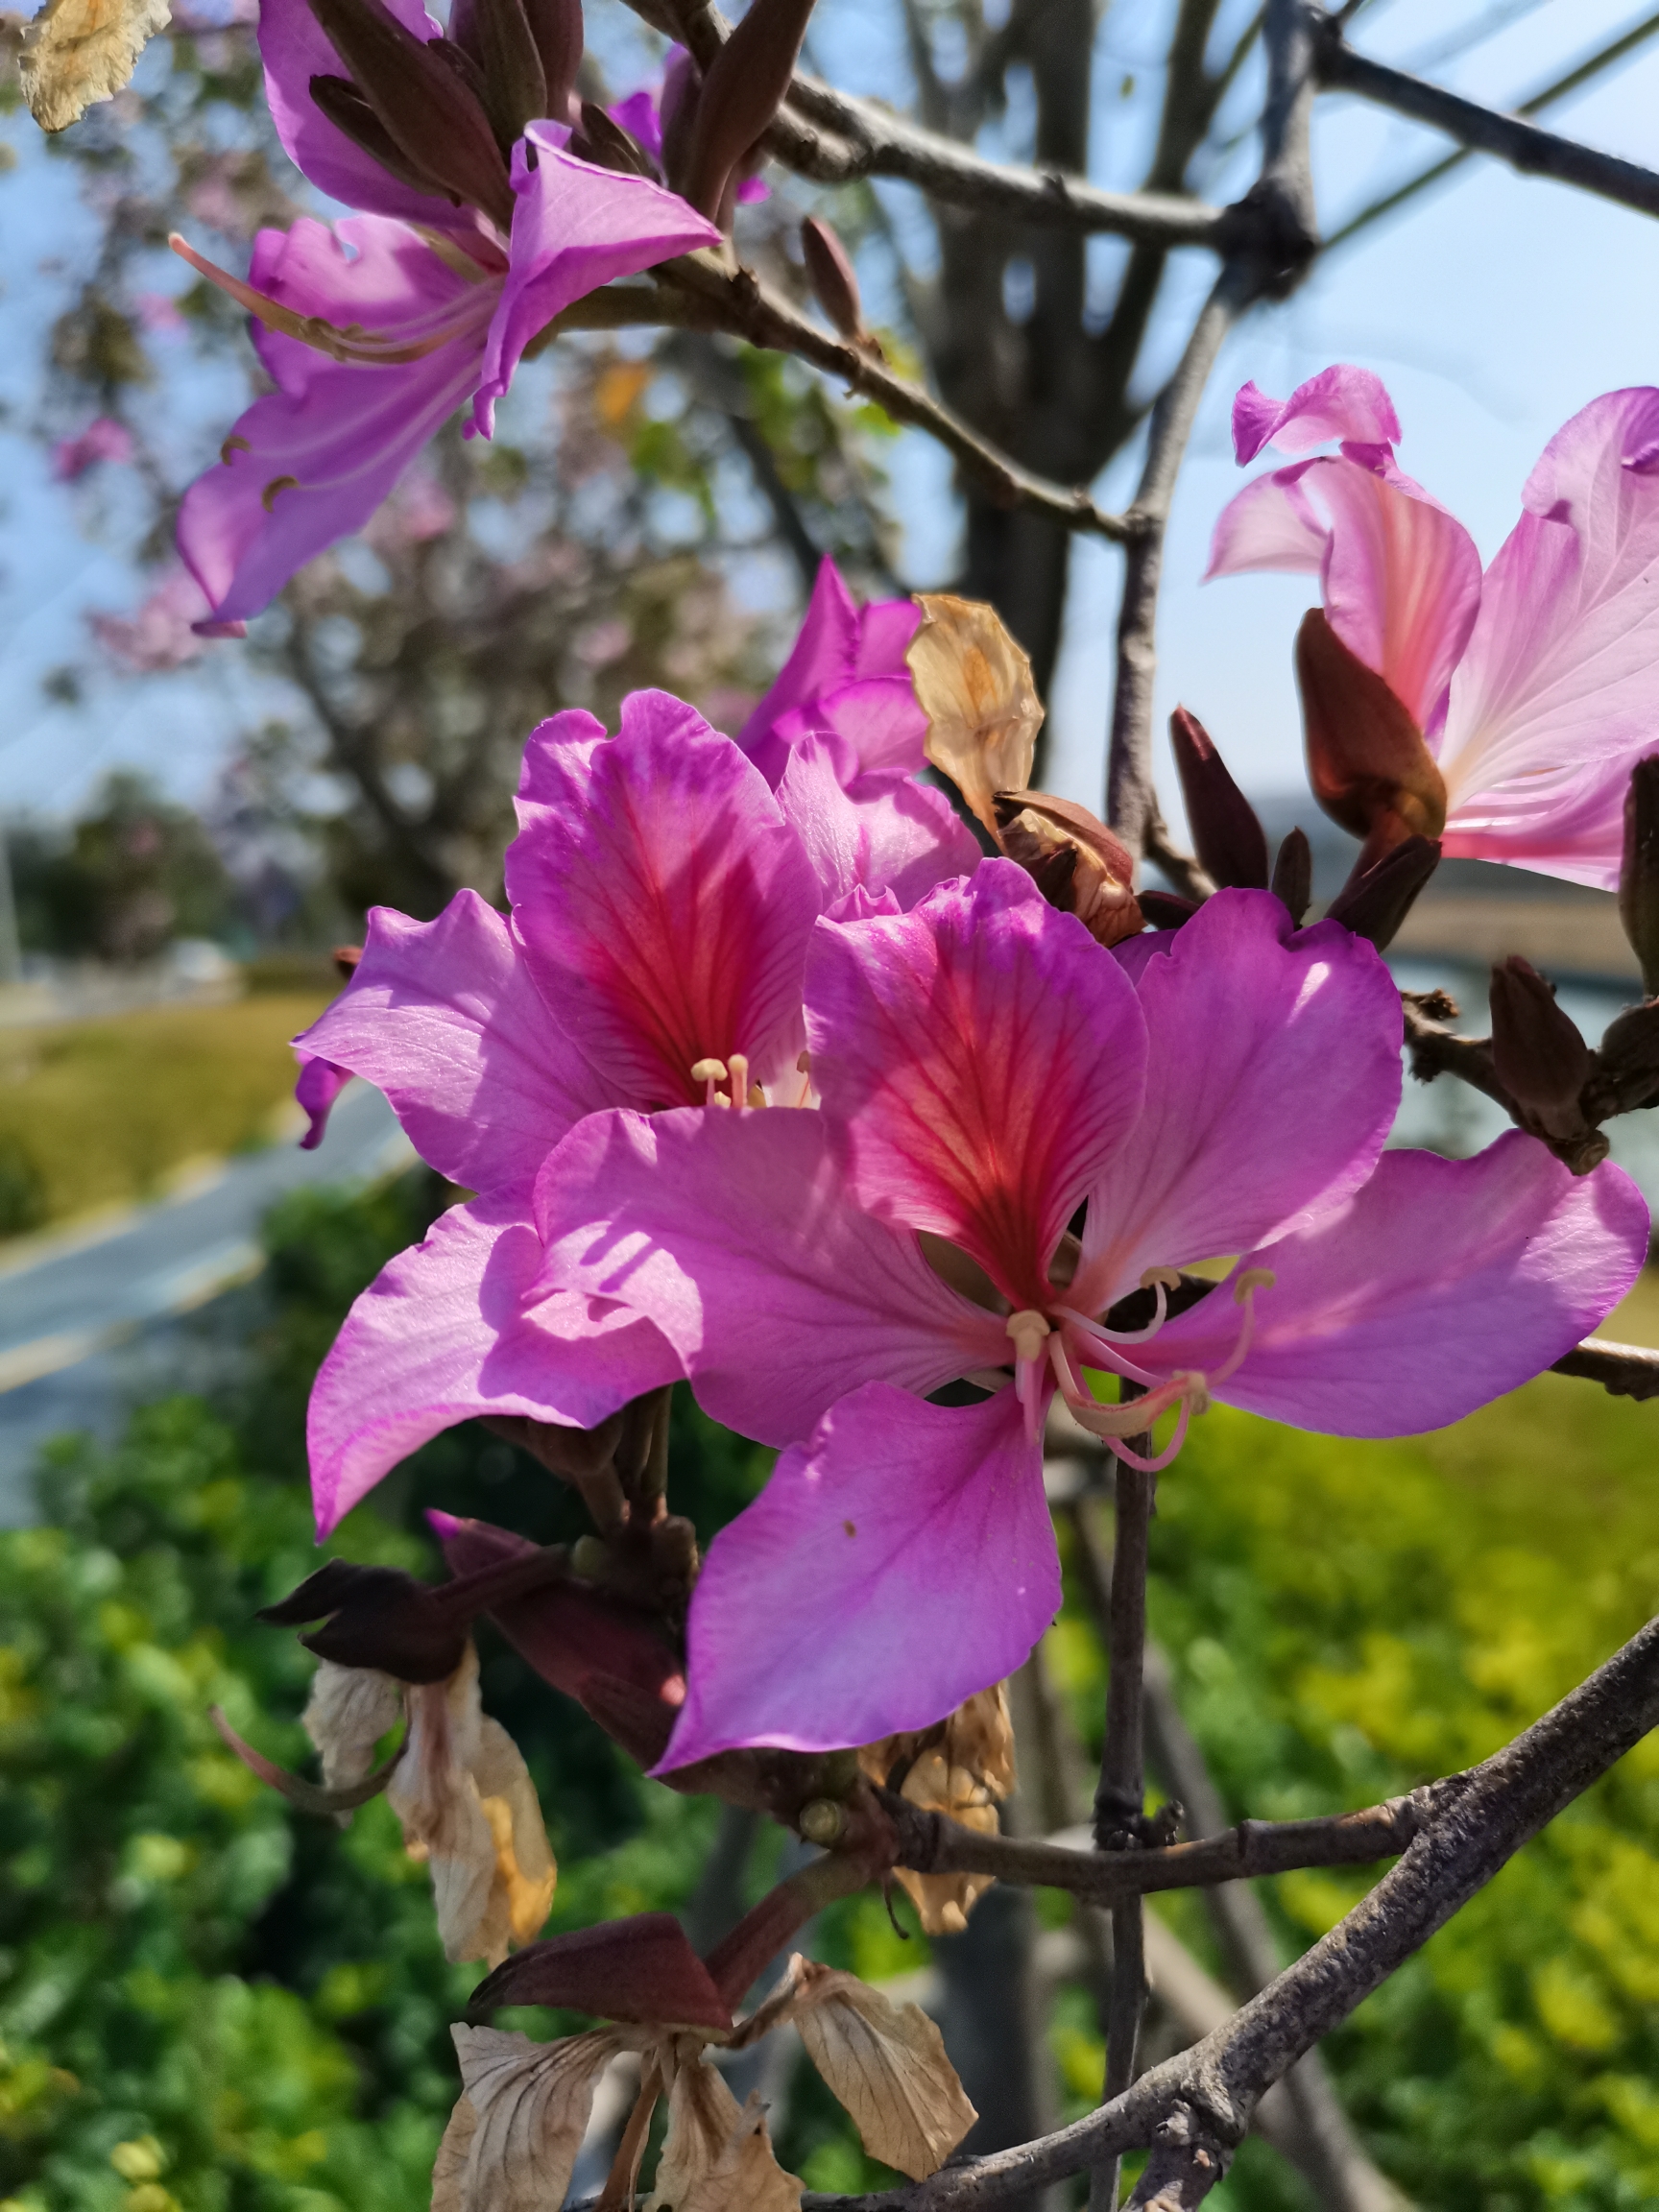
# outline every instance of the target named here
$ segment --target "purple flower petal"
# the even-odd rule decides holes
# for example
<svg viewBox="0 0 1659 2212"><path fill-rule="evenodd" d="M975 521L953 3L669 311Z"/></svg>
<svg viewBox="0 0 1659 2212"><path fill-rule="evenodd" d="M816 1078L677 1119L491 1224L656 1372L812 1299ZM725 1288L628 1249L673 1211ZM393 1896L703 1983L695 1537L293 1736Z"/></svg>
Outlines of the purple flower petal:
<svg viewBox="0 0 1659 2212"><path fill-rule="evenodd" d="M349 986L304 1035L303 1046L374 1084L387 1095L420 1156L454 1183L482 1192L516 1188L527 1194L545 1157L582 1116L613 1104L614 1098L549 1014L505 920L469 890L459 892L436 921L421 925L386 907L371 912L366 949Z"/></svg>
<svg viewBox="0 0 1659 2212"><path fill-rule="evenodd" d="M484 270L470 282L403 225L366 215L343 221L334 230L303 218L287 232L261 231L250 281L283 305L336 325L384 331L414 324L453 328L453 335L420 359L391 366L344 364L270 329L257 333L257 348L279 391L254 400L225 442L220 464L196 480L184 496L178 523L178 550L210 602L215 623L242 621L260 612L302 564L366 522L422 446L474 388L494 288Z"/></svg>
<svg viewBox="0 0 1659 2212"><path fill-rule="evenodd" d="M814 1080L847 1149L849 1190L875 1213L951 1238L974 1257L1016 1306L1043 1307L1045 1265L1085 1192L1099 1180L1140 1109L1146 1049L1137 995L1121 968L1073 918L1049 906L1024 873L1006 860L990 859L969 880L940 887L910 916L818 929L807 972L808 1033Z"/></svg>
<svg viewBox="0 0 1659 2212"><path fill-rule="evenodd" d="M874 896L890 887L905 910L941 881L972 873L980 860L980 850L942 794L899 774L863 774L851 749L832 735L808 735L792 748L775 795L784 817L800 836L817 878L825 906L834 904L860 884Z"/></svg>
<svg viewBox="0 0 1659 2212"><path fill-rule="evenodd" d="M800 1006L806 942L821 901L804 848L760 777L731 739L711 731L692 709L660 692L626 699L618 735L608 740L593 718L574 711L543 723L528 740L518 802L520 832L505 858L507 883L532 971L550 1006L621 1101L645 1107L702 1101L706 1087L689 1072L702 1060L747 1055L752 1082L795 1086L802 1034Z"/></svg>
<svg viewBox="0 0 1659 2212"><path fill-rule="evenodd" d="M687 1695L661 1771L735 1746L765 1743L813 1751L872 1742L893 1732L926 1727L1020 1668L1061 1604L1059 1566L1041 1479L1040 1446L1028 1439L1011 1389L971 1408L938 1408L878 1382L857 1390L828 1412L809 1443L783 1455L760 1497L715 1537L695 1591L688 1625Z"/></svg>
<svg viewBox="0 0 1659 2212"><path fill-rule="evenodd" d="M776 681L746 722L736 740L775 788L783 771L790 744L810 731L828 729L851 742L864 766L920 768L926 725L915 699L904 654L921 617L913 600L875 602L859 610L830 556L823 558L799 636ZM786 731L778 727L796 712L803 718Z"/></svg>
<svg viewBox="0 0 1659 2212"><path fill-rule="evenodd" d="M701 1108L649 1117L612 1113L586 1120L549 1160L537 1184L537 1221L548 1248L545 1281L618 1299L654 1321L684 1359L700 1402L714 1418L767 1444L785 1445L807 1434L831 1405L863 1382L877 1379L924 1395L956 1378L1008 1359L1003 1321L968 1304L932 1273L909 1235L898 1235L849 1203L830 1149L824 1118L812 1109L733 1113Z"/></svg>
<svg viewBox="0 0 1659 2212"><path fill-rule="evenodd" d="M1370 1173L1399 1106L1402 1020L1398 995L1385 965L1370 945L1331 923L1295 933L1284 905L1267 892L1230 890L1215 894L1180 930L1156 937L1139 974L1139 994L1148 1037L1144 1109L1091 1191L1076 1300L1095 1311L1137 1285L1144 1269L1230 1256L1282 1236L1313 1210L1339 1203Z"/></svg>
<svg viewBox="0 0 1659 2212"><path fill-rule="evenodd" d="M512 183L516 198L511 235L509 271L491 329L471 426L486 437L492 434L494 403L505 395L526 346L565 308L590 291L697 247L720 243L720 231L679 197L648 179L597 168L565 151L565 127L533 122L514 147Z"/></svg>
<svg viewBox="0 0 1659 2212"><path fill-rule="evenodd" d="M1635 1281L1647 1255L1648 1210L1629 1178L1610 1165L1577 1180L1535 1140L1516 1130L1468 1161L1406 1150L1384 1153L1373 1177L1338 1211L1240 1263L1272 1269L1275 1286L1257 1291L1254 1342L1236 1374L1214 1387L1219 1398L1295 1426L1341 1435L1386 1436L1416 1432L1449 1424L1539 1373L1597 1327ZM1221 1366L1238 1337L1240 1310L1223 1286L1136 1351L1142 1364L1159 1373Z"/></svg>
<svg viewBox="0 0 1659 2212"><path fill-rule="evenodd" d="M1269 443L1287 452L1300 453L1333 441L1394 445L1402 436L1394 405L1381 379L1374 373L1347 365L1335 365L1301 384L1287 400L1277 401L1262 394L1253 382L1245 384L1235 397L1233 430L1237 463L1247 466Z"/></svg>
<svg viewBox="0 0 1659 2212"><path fill-rule="evenodd" d="M601 1300L563 1290L541 1295L531 1289L543 1259L540 1240L526 1220L471 1203L454 1208L436 1222L424 1241L395 1258L355 1303L313 1386L306 1430L319 1537L325 1536L392 1467L443 1429L487 1412L590 1429L633 1397L676 1379L683 1370L650 1322Z"/></svg>
<svg viewBox="0 0 1659 2212"><path fill-rule="evenodd" d="M332 1104L350 1078L352 1070L295 1046L301 1070L295 1085L295 1099L308 1117L309 1127L301 1141L301 1149L313 1150L320 1145L325 1136Z"/></svg>
<svg viewBox="0 0 1659 2212"><path fill-rule="evenodd" d="M1623 795L1633 760L1651 748L1659 711L1659 480L1642 459L1659 428L1659 391L1642 388L1604 395L1575 416L1551 441L1526 486L1523 517L1488 569L1479 617L1456 677L1438 757L1450 794L1447 852L1507 860L1611 888L1620 869Z"/></svg>

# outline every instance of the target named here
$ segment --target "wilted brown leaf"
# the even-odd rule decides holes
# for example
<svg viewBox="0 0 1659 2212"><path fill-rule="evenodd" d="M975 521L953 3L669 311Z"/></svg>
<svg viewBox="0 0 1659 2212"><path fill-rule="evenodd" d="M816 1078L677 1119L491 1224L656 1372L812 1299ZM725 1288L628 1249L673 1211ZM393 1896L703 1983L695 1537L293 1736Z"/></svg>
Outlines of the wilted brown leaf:
<svg viewBox="0 0 1659 2212"><path fill-rule="evenodd" d="M301 1722L320 1755L325 1784L331 1788L348 1787L363 1779L372 1767L375 1744L403 1716L402 1687L391 1676L375 1670L343 1666L325 1659L319 1662Z"/></svg>
<svg viewBox="0 0 1659 2212"><path fill-rule="evenodd" d="M1022 790L1029 783L1036 735L1044 718L1028 660L991 607L949 594L917 594L923 617L906 654L918 700L930 723L926 748L928 759L953 781L968 805L994 839L998 834L993 800L997 791Z"/></svg>
<svg viewBox="0 0 1659 2212"><path fill-rule="evenodd" d="M458 2025L451 2028L465 2086L441 2145L434 2170L432 2212L546 2212L564 2201L588 2123L598 2077L625 2043L622 2034L603 2030L541 2045L520 2034Z"/></svg>
<svg viewBox="0 0 1659 2212"><path fill-rule="evenodd" d="M739 2113L727 2092L735 2116L734 2126L717 2160L674 2201L674 2212L800 2212L804 2183L781 2167L774 2153L759 2095L753 2092Z"/></svg>
<svg viewBox="0 0 1659 2212"><path fill-rule="evenodd" d="M167 0L49 0L24 31L17 70L29 108L42 130L53 133L79 120L89 106L109 99L128 84L139 55L151 37L167 26L170 17Z"/></svg>
<svg viewBox="0 0 1659 2212"><path fill-rule="evenodd" d="M869 2153L918 2180L937 2170L978 2117L947 2056L938 2026L914 2003L899 2006L855 1977L796 1956L789 1970L797 1991L792 2014L813 2065L853 2118Z"/></svg>
<svg viewBox="0 0 1659 2212"><path fill-rule="evenodd" d="M386 1791L412 1855L429 1862L441 1938L450 1960L484 1959L493 1966L506 1957L510 1941L527 1942L543 1923L554 1892L556 1872L535 1791L520 1755L503 1729L480 1712L476 1651L469 1645L461 1666L447 1683L407 1686L408 1745Z"/></svg>
<svg viewBox="0 0 1659 2212"><path fill-rule="evenodd" d="M860 1750L862 1771L880 1784L900 1768L900 1792L922 1810L942 1813L979 1834L998 1833L997 1803L1012 1791L1015 1781L1014 1741L1005 1687L1000 1685L973 1695L936 1729L891 1737ZM924 1874L899 1868L895 1876L916 1906L926 1935L961 1934L977 1898L993 1884L994 1876L968 1873Z"/></svg>

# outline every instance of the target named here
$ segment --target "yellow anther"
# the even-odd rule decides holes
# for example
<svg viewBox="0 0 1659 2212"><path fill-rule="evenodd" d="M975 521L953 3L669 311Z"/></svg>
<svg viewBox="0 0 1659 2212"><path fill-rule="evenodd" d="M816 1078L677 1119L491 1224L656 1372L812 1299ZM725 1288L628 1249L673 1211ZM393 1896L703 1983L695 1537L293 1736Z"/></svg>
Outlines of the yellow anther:
<svg viewBox="0 0 1659 2212"><path fill-rule="evenodd" d="M733 1052L730 1062L730 1074L731 1095L734 1102L747 1099L749 1089L749 1059L744 1053Z"/></svg>
<svg viewBox="0 0 1659 2212"><path fill-rule="evenodd" d="M747 1096L747 1104L750 1109L764 1108L769 1105L762 1088L757 1083L751 1085Z"/></svg>
<svg viewBox="0 0 1659 2212"><path fill-rule="evenodd" d="M1051 1334L1051 1326L1045 1316L1034 1310L1022 1310L1008 1316L1005 1332L1013 1341L1019 1360L1034 1362L1043 1356L1042 1348L1045 1340Z"/></svg>
<svg viewBox="0 0 1659 2212"><path fill-rule="evenodd" d="M261 495L261 503L267 515L273 511L276 498L282 491L299 487L300 480L292 474L284 474L275 478L266 484Z"/></svg>
<svg viewBox="0 0 1659 2212"><path fill-rule="evenodd" d="M1140 1288L1149 1289L1161 1285L1167 1290L1172 1291L1180 1287L1181 1278L1178 1268L1165 1266L1154 1266L1145 1270L1140 1279Z"/></svg>
<svg viewBox="0 0 1659 2212"><path fill-rule="evenodd" d="M727 1066L717 1058L703 1058L692 1065L690 1071L691 1079L696 1082L711 1082L725 1080L728 1074Z"/></svg>
<svg viewBox="0 0 1659 2212"><path fill-rule="evenodd" d="M1250 1293L1258 1288L1267 1289L1275 1286L1276 1277L1273 1271L1265 1268L1253 1268L1242 1271L1234 1286L1234 1296L1237 1302L1242 1304Z"/></svg>

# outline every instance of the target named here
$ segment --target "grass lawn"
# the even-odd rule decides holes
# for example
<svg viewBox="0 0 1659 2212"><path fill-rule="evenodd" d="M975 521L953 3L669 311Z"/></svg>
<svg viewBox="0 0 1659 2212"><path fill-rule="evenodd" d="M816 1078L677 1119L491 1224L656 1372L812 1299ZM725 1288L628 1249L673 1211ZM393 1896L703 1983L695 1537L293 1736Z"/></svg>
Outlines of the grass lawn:
<svg viewBox="0 0 1659 2212"><path fill-rule="evenodd" d="M0 1031L0 1236L18 1233L120 1202L156 1195L186 1162L250 1148L272 1137L297 1072L287 1040L320 1013L328 993L315 990L253 995L228 1005L159 1008L62 1027Z"/></svg>

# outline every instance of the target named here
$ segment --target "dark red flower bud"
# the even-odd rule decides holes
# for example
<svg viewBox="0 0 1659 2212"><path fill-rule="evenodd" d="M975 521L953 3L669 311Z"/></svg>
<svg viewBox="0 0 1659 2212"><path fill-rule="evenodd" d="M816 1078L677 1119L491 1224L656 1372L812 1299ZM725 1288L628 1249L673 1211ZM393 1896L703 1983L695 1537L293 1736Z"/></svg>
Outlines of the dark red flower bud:
<svg viewBox="0 0 1659 2212"><path fill-rule="evenodd" d="M552 107L542 60L522 0L457 0L450 16L449 38L457 50L466 53L481 74L483 103L499 146L507 153L528 122L549 117L565 120L565 114Z"/></svg>
<svg viewBox="0 0 1659 2212"><path fill-rule="evenodd" d="M510 228L514 204L506 164L479 98L459 74L454 62L472 67L468 57L441 39L427 41L406 28L381 0L308 0L313 12L355 84L403 156L456 201L478 206L504 230Z"/></svg>
<svg viewBox="0 0 1659 2212"><path fill-rule="evenodd" d="M585 2011L605 2018L662 2026L700 2027L722 2032L733 2028L732 2014L704 1961L696 1955L677 1919L668 1912L653 1912L613 1921L527 1945L486 1977L472 1994L468 2010L477 2015L504 2006L547 2005Z"/></svg>
<svg viewBox="0 0 1659 2212"><path fill-rule="evenodd" d="M1045 793L1023 790L995 793L992 801L998 841L1004 854L1030 874L1049 903L1079 918L1099 943L1108 947L1141 930L1144 921L1133 889L1133 860L1124 845L1088 808Z"/></svg>
<svg viewBox="0 0 1659 2212"><path fill-rule="evenodd" d="M1381 950L1386 948L1435 869L1441 854L1438 842L1413 834L1385 853L1384 856L1367 868L1358 863L1328 911L1328 918L1339 921L1355 934L1368 938Z"/></svg>
<svg viewBox="0 0 1659 2212"><path fill-rule="evenodd" d="M1312 897L1312 864L1310 847L1306 833L1294 827L1282 841L1274 865L1270 888L1286 907L1298 927L1305 920Z"/></svg>
<svg viewBox="0 0 1659 2212"><path fill-rule="evenodd" d="M801 225L801 240L805 270L815 297L834 328L843 336L857 343L866 340L859 289L851 259L831 226L816 217L806 217Z"/></svg>
<svg viewBox="0 0 1659 2212"><path fill-rule="evenodd" d="M1266 836L1253 808L1236 783L1203 725L1189 710L1179 707L1170 718L1171 739L1197 857L1214 882L1221 887L1267 888L1268 879Z"/></svg>
<svg viewBox="0 0 1659 2212"><path fill-rule="evenodd" d="M255 1618L271 1625L293 1626L324 1619L325 1625L300 1640L319 1656L345 1666L376 1669L409 1684L445 1681L459 1666L474 1618L492 1605L564 1576L568 1571L562 1551L526 1545L521 1553L480 1563L480 1569L436 1588L400 1570L332 1560L303 1581L288 1598L261 1610Z"/></svg>
<svg viewBox="0 0 1659 2212"><path fill-rule="evenodd" d="M566 122L584 49L584 23L581 0L522 0L531 30L541 61L547 103L543 112L550 121Z"/></svg>
<svg viewBox="0 0 1659 2212"><path fill-rule="evenodd" d="M1659 998L1625 1010L1607 1026L1596 1053L1599 1070L1611 1086L1619 1102L1615 1110L1626 1111L1659 1102Z"/></svg>
<svg viewBox="0 0 1659 2212"><path fill-rule="evenodd" d="M1659 997L1659 753L1640 760L1633 769L1625 799L1623 851L1619 888L1619 906L1622 923L1641 967L1645 993L1650 998Z"/></svg>
<svg viewBox="0 0 1659 2212"><path fill-rule="evenodd" d="M731 180L771 123L787 93L813 0L752 0L749 9L709 68L700 94L684 195L694 208L712 220L717 219Z"/></svg>
<svg viewBox="0 0 1659 2212"><path fill-rule="evenodd" d="M1296 666L1302 700L1310 774L1315 799L1328 814L1363 842L1361 865L1367 869L1409 836L1437 840L1446 823L1446 791L1440 773L1409 713L1382 678L1349 650L1318 609L1305 616L1296 641Z"/></svg>
<svg viewBox="0 0 1659 2212"><path fill-rule="evenodd" d="M1561 1139L1580 1134L1585 1126L1579 1096L1595 1070L1595 1057L1572 1019L1558 1006L1552 986L1524 959L1514 955L1491 970L1492 1060L1500 1080L1548 1135Z"/></svg>

